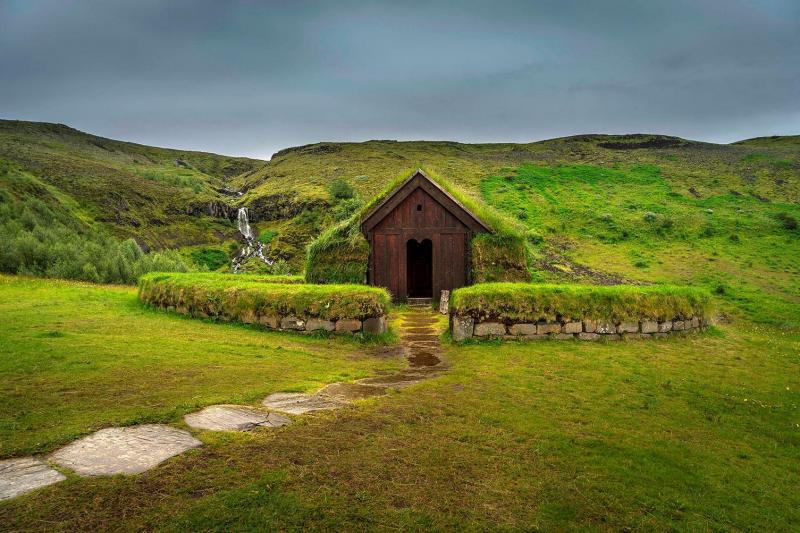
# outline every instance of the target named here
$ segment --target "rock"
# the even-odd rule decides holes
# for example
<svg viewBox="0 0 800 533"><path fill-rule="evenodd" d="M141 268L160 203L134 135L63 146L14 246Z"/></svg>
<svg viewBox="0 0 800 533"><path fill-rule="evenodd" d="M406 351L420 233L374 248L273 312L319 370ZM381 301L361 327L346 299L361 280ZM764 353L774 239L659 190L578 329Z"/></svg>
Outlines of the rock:
<svg viewBox="0 0 800 533"><path fill-rule="evenodd" d="M284 416L244 406L230 405L213 405L205 408L198 412L189 414L184 417L186 424L193 428L217 431L249 431L257 427L278 427L289 424L291 420Z"/></svg>
<svg viewBox="0 0 800 533"><path fill-rule="evenodd" d="M66 479L64 475L38 459L29 457L0 461L0 501L18 496L39 488L53 484Z"/></svg>
<svg viewBox="0 0 800 533"><path fill-rule="evenodd" d="M277 329L279 326L279 320L277 316L271 315L263 315L258 318L259 323L264 326L273 329Z"/></svg>
<svg viewBox="0 0 800 533"><path fill-rule="evenodd" d="M639 322L621 322L617 327L617 333L634 333L639 331Z"/></svg>
<svg viewBox="0 0 800 533"><path fill-rule="evenodd" d="M251 324L256 323L258 319L257 319L255 311L251 309L245 309L240 312L240 321L247 324Z"/></svg>
<svg viewBox="0 0 800 533"><path fill-rule="evenodd" d="M126 474L136 474L150 469L167 459L192 448L198 447L203 444L186 431L160 424L149 424L137 426L103 429L76 441L56 451L51 457L56 464L74 470L78 475L87 476Z"/></svg>
<svg viewBox="0 0 800 533"><path fill-rule="evenodd" d="M459 342L472 337L473 336L474 318L467 316L463 316L453 315L451 321L451 333L454 341Z"/></svg>
<svg viewBox="0 0 800 533"><path fill-rule="evenodd" d="M335 327L335 331L340 332L353 332L361 330L362 325L360 320L350 319L341 319L336 322Z"/></svg>
<svg viewBox="0 0 800 533"><path fill-rule="evenodd" d="M577 338L580 340L587 341L596 341L600 339L601 335L591 332L582 332L577 334Z"/></svg>
<svg viewBox="0 0 800 533"><path fill-rule="evenodd" d="M666 321L664 322L659 322L658 327L658 332L665 333L671 331L673 327L673 325L672 321Z"/></svg>
<svg viewBox="0 0 800 533"><path fill-rule="evenodd" d="M509 326L509 333L513 336L521 335L526 337L537 336L537 325L533 323L517 323Z"/></svg>
<svg viewBox="0 0 800 533"><path fill-rule="evenodd" d="M612 334L616 333L616 325L612 323L608 322L598 322L595 332L601 334Z"/></svg>
<svg viewBox="0 0 800 533"><path fill-rule="evenodd" d="M381 316L379 317L375 317L369 318L363 321L362 326L364 333L373 334L381 334L387 332L386 321L386 316Z"/></svg>
<svg viewBox="0 0 800 533"><path fill-rule="evenodd" d="M449 304L450 290L442 290L441 293L439 305L439 311L441 315L447 315L449 310Z"/></svg>
<svg viewBox="0 0 800 533"><path fill-rule="evenodd" d="M575 338L573 334L563 333L557 333L552 335L552 338L559 340L570 340Z"/></svg>
<svg viewBox="0 0 800 533"><path fill-rule="evenodd" d="M599 323L598 321L590 320L587 320L583 321L583 331L590 333L592 333L596 332L598 327Z"/></svg>
<svg viewBox="0 0 800 533"><path fill-rule="evenodd" d="M659 331L659 323L655 321L642 321L640 324L642 333L654 333Z"/></svg>
<svg viewBox="0 0 800 533"><path fill-rule="evenodd" d="M328 320L312 318L307 321L307 322L305 327L306 331L314 331L319 330L330 331L334 331L335 325L332 321Z"/></svg>
<svg viewBox="0 0 800 533"><path fill-rule="evenodd" d="M562 332L568 334L579 333L583 331L583 326L581 322L568 322L563 325Z"/></svg>
<svg viewBox="0 0 800 533"><path fill-rule="evenodd" d="M346 406L346 404L327 396L317 394L299 393L276 393L267 397L262 403L265 407L290 414L302 414L322 410L338 409Z"/></svg>
<svg viewBox="0 0 800 533"><path fill-rule="evenodd" d="M474 325L474 335L482 337L487 336L503 336L506 332L505 325L501 323L495 322L482 322Z"/></svg>
<svg viewBox="0 0 800 533"><path fill-rule="evenodd" d="M544 335L542 334L557 333L561 333L561 325L558 321L553 323L537 323L537 334Z"/></svg>
<svg viewBox="0 0 800 533"><path fill-rule="evenodd" d="M672 330L675 331L682 331L685 329L685 325L684 321L680 320L675 320L677 321L673 321Z"/></svg>
<svg viewBox="0 0 800 533"><path fill-rule="evenodd" d="M303 330L305 327L305 322L303 319L293 316L288 316L282 318L280 322L280 328L286 330Z"/></svg>
<svg viewBox="0 0 800 533"><path fill-rule="evenodd" d="M691 320L691 326L694 330L695 329L700 327L700 321L698 317L693 317Z"/></svg>

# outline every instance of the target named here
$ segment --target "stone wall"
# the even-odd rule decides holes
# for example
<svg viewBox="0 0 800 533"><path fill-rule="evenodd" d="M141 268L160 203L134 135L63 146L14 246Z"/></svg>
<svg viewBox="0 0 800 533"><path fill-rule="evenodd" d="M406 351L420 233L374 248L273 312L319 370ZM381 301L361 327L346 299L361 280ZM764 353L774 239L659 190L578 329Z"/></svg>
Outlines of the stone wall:
<svg viewBox="0 0 800 533"><path fill-rule="evenodd" d="M701 317L660 321L645 320L625 322L612 322L596 320L575 320L552 322L526 322L506 323L489 320L479 321L469 316L461 316L453 314L450 318L451 333L454 340L459 341L474 337L480 338L497 337L508 339L557 339L562 340L575 339L588 341L651 338L657 338L700 331L706 329L708 325L707 320Z"/></svg>
<svg viewBox="0 0 800 533"><path fill-rule="evenodd" d="M244 311L237 318L222 316L217 318L227 322L236 321L249 324L259 324L268 328L279 331L310 332L319 330L345 334L361 333L374 334L379 334L387 332L387 319L386 315L361 319L345 319L331 320L309 317L266 315L258 315L252 311L248 312ZM192 312L186 307L167 306L163 310L205 318L210 318L203 313Z"/></svg>

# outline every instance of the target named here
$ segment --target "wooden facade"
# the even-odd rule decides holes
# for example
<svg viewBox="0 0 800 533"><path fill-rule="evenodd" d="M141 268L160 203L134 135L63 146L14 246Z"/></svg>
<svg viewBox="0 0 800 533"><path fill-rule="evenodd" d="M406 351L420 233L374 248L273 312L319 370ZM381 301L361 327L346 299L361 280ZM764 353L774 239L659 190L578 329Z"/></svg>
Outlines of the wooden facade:
<svg viewBox="0 0 800 533"><path fill-rule="evenodd" d="M450 290L469 284L469 253L472 236L477 232L490 232L487 226L421 171L417 171L363 218L361 228L370 246L368 280L369 284L388 288L395 301L404 301L410 297L438 299L442 290Z"/></svg>

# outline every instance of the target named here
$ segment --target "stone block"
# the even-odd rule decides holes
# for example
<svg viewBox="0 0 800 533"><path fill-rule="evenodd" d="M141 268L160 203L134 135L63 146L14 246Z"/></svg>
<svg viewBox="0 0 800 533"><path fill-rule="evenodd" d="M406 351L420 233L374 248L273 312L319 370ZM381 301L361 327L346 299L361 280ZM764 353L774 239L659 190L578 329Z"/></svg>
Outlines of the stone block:
<svg viewBox="0 0 800 533"><path fill-rule="evenodd" d="M598 321L590 320L584 320L583 323L583 331L589 333L593 333L597 330L599 323Z"/></svg>
<svg viewBox="0 0 800 533"><path fill-rule="evenodd" d="M381 334L387 332L386 321L386 316L381 316L379 317L373 317L365 319L362 324L363 332L371 334Z"/></svg>
<svg viewBox="0 0 800 533"><path fill-rule="evenodd" d="M639 322L621 322L617 327L617 333L635 333L639 331Z"/></svg>
<svg viewBox="0 0 800 533"><path fill-rule="evenodd" d="M658 332L665 333L671 331L673 327L673 325L672 321L666 321L664 322L659 322L658 327Z"/></svg>
<svg viewBox="0 0 800 533"><path fill-rule="evenodd" d="M669 335L669 333L663 332L657 332L652 334L653 337L661 339L662 338L667 338Z"/></svg>
<svg viewBox="0 0 800 533"><path fill-rule="evenodd" d="M453 315L451 318L451 334L454 341L459 342L472 337L473 336L474 318L467 316L463 316Z"/></svg>
<svg viewBox="0 0 800 533"><path fill-rule="evenodd" d="M336 322L335 327L335 331L340 332L350 332L350 333L361 330L362 324L360 320L354 319L341 319Z"/></svg>
<svg viewBox="0 0 800 533"><path fill-rule="evenodd" d="M581 322L568 322L563 325L562 330L563 333L568 334L579 333L583 331L583 326Z"/></svg>
<svg viewBox="0 0 800 533"><path fill-rule="evenodd" d="M514 324L509 326L509 333L513 335L532 336L537 335L537 325L532 323L520 323L518 324Z"/></svg>
<svg viewBox="0 0 800 533"><path fill-rule="evenodd" d="M305 321L298 317L292 316L282 317L280 324L281 329L288 330L304 330L305 326Z"/></svg>
<svg viewBox="0 0 800 533"><path fill-rule="evenodd" d="M504 324L496 322L483 322L474 325L474 335L482 337L485 336L500 336L505 335L506 331Z"/></svg>
<svg viewBox="0 0 800 533"><path fill-rule="evenodd" d="M537 323L537 334L543 335L544 334L556 333L560 333L562 325L558 322L552 323Z"/></svg>
<svg viewBox="0 0 800 533"><path fill-rule="evenodd" d="M684 321L680 320L675 320L677 321L673 321L672 331L682 331L685 329L685 325Z"/></svg>
<svg viewBox="0 0 800 533"><path fill-rule="evenodd" d="M598 322L595 331L596 333L605 335L612 334L616 333L616 325L610 322Z"/></svg>
<svg viewBox="0 0 800 533"><path fill-rule="evenodd" d="M700 326L700 321L698 317L693 317L691 320L691 327L694 328L699 328Z"/></svg>
<svg viewBox="0 0 800 533"><path fill-rule="evenodd" d="M263 325L272 329L277 329L279 326L279 320L277 316L271 315L263 315L259 317L259 323Z"/></svg>
<svg viewBox="0 0 800 533"><path fill-rule="evenodd" d="M654 321L641 321L640 324L640 328L642 333L654 333L658 331L659 326L658 322Z"/></svg>
<svg viewBox="0 0 800 533"><path fill-rule="evenodd" d="M559 340L570 340L575 338L573 334L567 333L555 333L557 334L552 334L552 338Z"/></svg>
<svg viewBox="0 0 800 533"><path fill-rule="evenodd" d="M329 320L320 319L316 318L310 318L306 323L305 327L306 331L317 331L315 330L334 331L335 326L333 322Z"/></svg>
<svg viewBox="0 0 800 533"><path fill-rule="evenodd" d="M577 334L577 338L580 340L587 341L596 341L600 339L601 335L591 332L582 332Z"/></svg>

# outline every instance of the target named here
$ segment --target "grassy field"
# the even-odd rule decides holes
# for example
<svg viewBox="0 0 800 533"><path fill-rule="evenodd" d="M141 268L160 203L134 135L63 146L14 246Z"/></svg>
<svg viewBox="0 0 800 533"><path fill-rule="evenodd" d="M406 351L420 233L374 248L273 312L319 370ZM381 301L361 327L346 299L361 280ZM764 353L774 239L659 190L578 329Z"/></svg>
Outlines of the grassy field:
<svg viewBox="0 0 800 533"><path fill-rule="evenodd" d="M403 361L368 356L370 348L351 341L276 334L242 326L207 323L149 309L138 301L135 288L105 286L0 276L0 421L0 457L50 451L56 446L101 427L147 422L180 420L182 414L212 403L236 402L253 403L276 391L314 390L327 383L371 375L376 369L403 366Z"/></svg>
<svg viewBox="0 0 800 533"><path fill-rule="evenodd" d="M692 338L603 344L570 342L476 343L446 348L450 371L440 378L337 412L304 417L284 429L240 435L199 432L205 445L140 476L87 479L76 478L0 505L0 522L8 529L164 529L168 530L347 529L619 529L670 530L725 529L789 531L800 527L800 410L800 333L741 321ZM90 430L112 424L154 420L177 421L182 413L216 401L254 402L271 391L312 389L326 382L353 378L403 364L396 358L369 357L369 348L345 340L309 338L186 319L149 310L137 303L133 289L4 277L1 284L2 439L4 456L44 451Z"/></svg>

